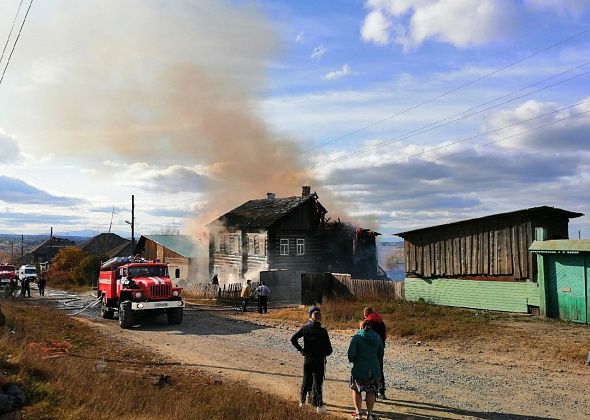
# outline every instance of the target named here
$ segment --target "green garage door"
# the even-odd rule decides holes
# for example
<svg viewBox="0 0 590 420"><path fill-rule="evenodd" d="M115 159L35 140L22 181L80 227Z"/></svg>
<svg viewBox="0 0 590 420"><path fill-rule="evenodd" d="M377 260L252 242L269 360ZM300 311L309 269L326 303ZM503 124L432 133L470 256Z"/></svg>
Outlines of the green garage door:
<svg viewBox="0 0 590 420"><path fill-rule="evenodd" d="M587 300L588 296L587 283L588 274L590 274L589 266L590 258L586 257L582 254L558 254L548 257L547 294L547 316L583 323L587 323L589 318Z"/></svg>

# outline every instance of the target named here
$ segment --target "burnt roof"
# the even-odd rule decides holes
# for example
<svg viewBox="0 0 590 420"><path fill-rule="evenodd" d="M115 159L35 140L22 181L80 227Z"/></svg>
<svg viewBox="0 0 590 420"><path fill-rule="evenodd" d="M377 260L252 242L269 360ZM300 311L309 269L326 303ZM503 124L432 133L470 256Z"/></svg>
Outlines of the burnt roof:
<svg viewBox="0 0 590 420"><path fill-rule="evenodd" d="M228 227L268 228L292 211L310 200L316 200L318 195L312 194L307 196L299 196L269 199L262 199L250 200L241 205L208 224L208 226L218 222ZM325 214L327 210L318 202L315 202Z"/></svg>
<svg viewBox="0 0 590 420"><path fill-rule="evenodd" d="M419 232L445 227L457 226L477 222L490 222L498 219L520 217L553 216L565 217L569 219L583 216L584 214L548 206L541 206L509 212L502 213L475 218L422 228L398 233L394 235L404 238L407 235Z"/></svg>

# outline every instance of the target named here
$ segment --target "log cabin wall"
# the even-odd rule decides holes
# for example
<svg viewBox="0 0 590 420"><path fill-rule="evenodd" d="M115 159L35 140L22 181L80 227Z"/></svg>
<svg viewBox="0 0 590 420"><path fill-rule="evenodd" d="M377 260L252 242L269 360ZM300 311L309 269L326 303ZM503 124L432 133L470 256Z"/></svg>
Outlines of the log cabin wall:
<svg viewBox="0 0 590 420"><path fill-rule="evenodd" d="M443 278L454 278L508 281L535 280L536 262L528 250L534 239L535 227L543 227L547 229L549 238L568 238L568 216L551 212L535 212L531 214L524 211L502 217L493 216L429 228L400 234L405 240L406 277Z"/></svg>

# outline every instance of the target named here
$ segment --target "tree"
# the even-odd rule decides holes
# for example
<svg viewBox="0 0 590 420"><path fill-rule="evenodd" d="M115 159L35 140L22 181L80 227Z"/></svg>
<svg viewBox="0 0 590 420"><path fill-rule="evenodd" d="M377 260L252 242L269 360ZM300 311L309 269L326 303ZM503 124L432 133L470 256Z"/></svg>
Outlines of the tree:
<svg viewBox="0 0 590 420"><path fill-rule="evenodd" d="M73 272L78 266L82 260L86 255L80 248L73 246L69 246L61 249L51 261L51 269L57 271L69 272Z"/></svg>
<svg viewBox="0 0 590 420"><path fill-rule="evenodd" d="M73 246L60 249L59 251L52 260L49 268L47 272L47 277L55 284L61 284L66 285L74 283L74 272L86 255L80 248Z"/></svg>
<svg viewBox="0 0 590 420"><path fill-rule="evenodd" d="M106 260L108 258L103 255L91 255L84 257L76 268L74 272L74 278L77 284L82 285L92 285L98 279L100 268L101 262Z"/></svg>

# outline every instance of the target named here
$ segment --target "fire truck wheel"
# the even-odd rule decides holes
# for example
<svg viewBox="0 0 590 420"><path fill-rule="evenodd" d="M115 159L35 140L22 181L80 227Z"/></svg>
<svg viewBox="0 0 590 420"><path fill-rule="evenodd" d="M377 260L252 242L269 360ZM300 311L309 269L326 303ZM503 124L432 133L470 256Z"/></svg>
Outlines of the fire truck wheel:
<svg viewBox="0 0 590 420"><path fill-rule="evenodd" d="M174 325L181 324L183 317L183 308L176 308L172 309L168 309L167 311L167 315L168 323L172 325Z"/></svg>
<svg viewBox="0 0 590 420"><path fill-rule="evenodd" d="M119 308L119 323L122 328L126 329L131 328L134 324L134 316L133 311L131 308L131 301L125 301L120 303Z"/></svg>
<svg viewBox="0 0 590 420"><path fill-rule="evenodd" d="M113 308L109 308L106 304L106 300L107 299L103 298L101 304L101 314L102 318L107 319L113 319L114 315L114 310Z"/></svg>

